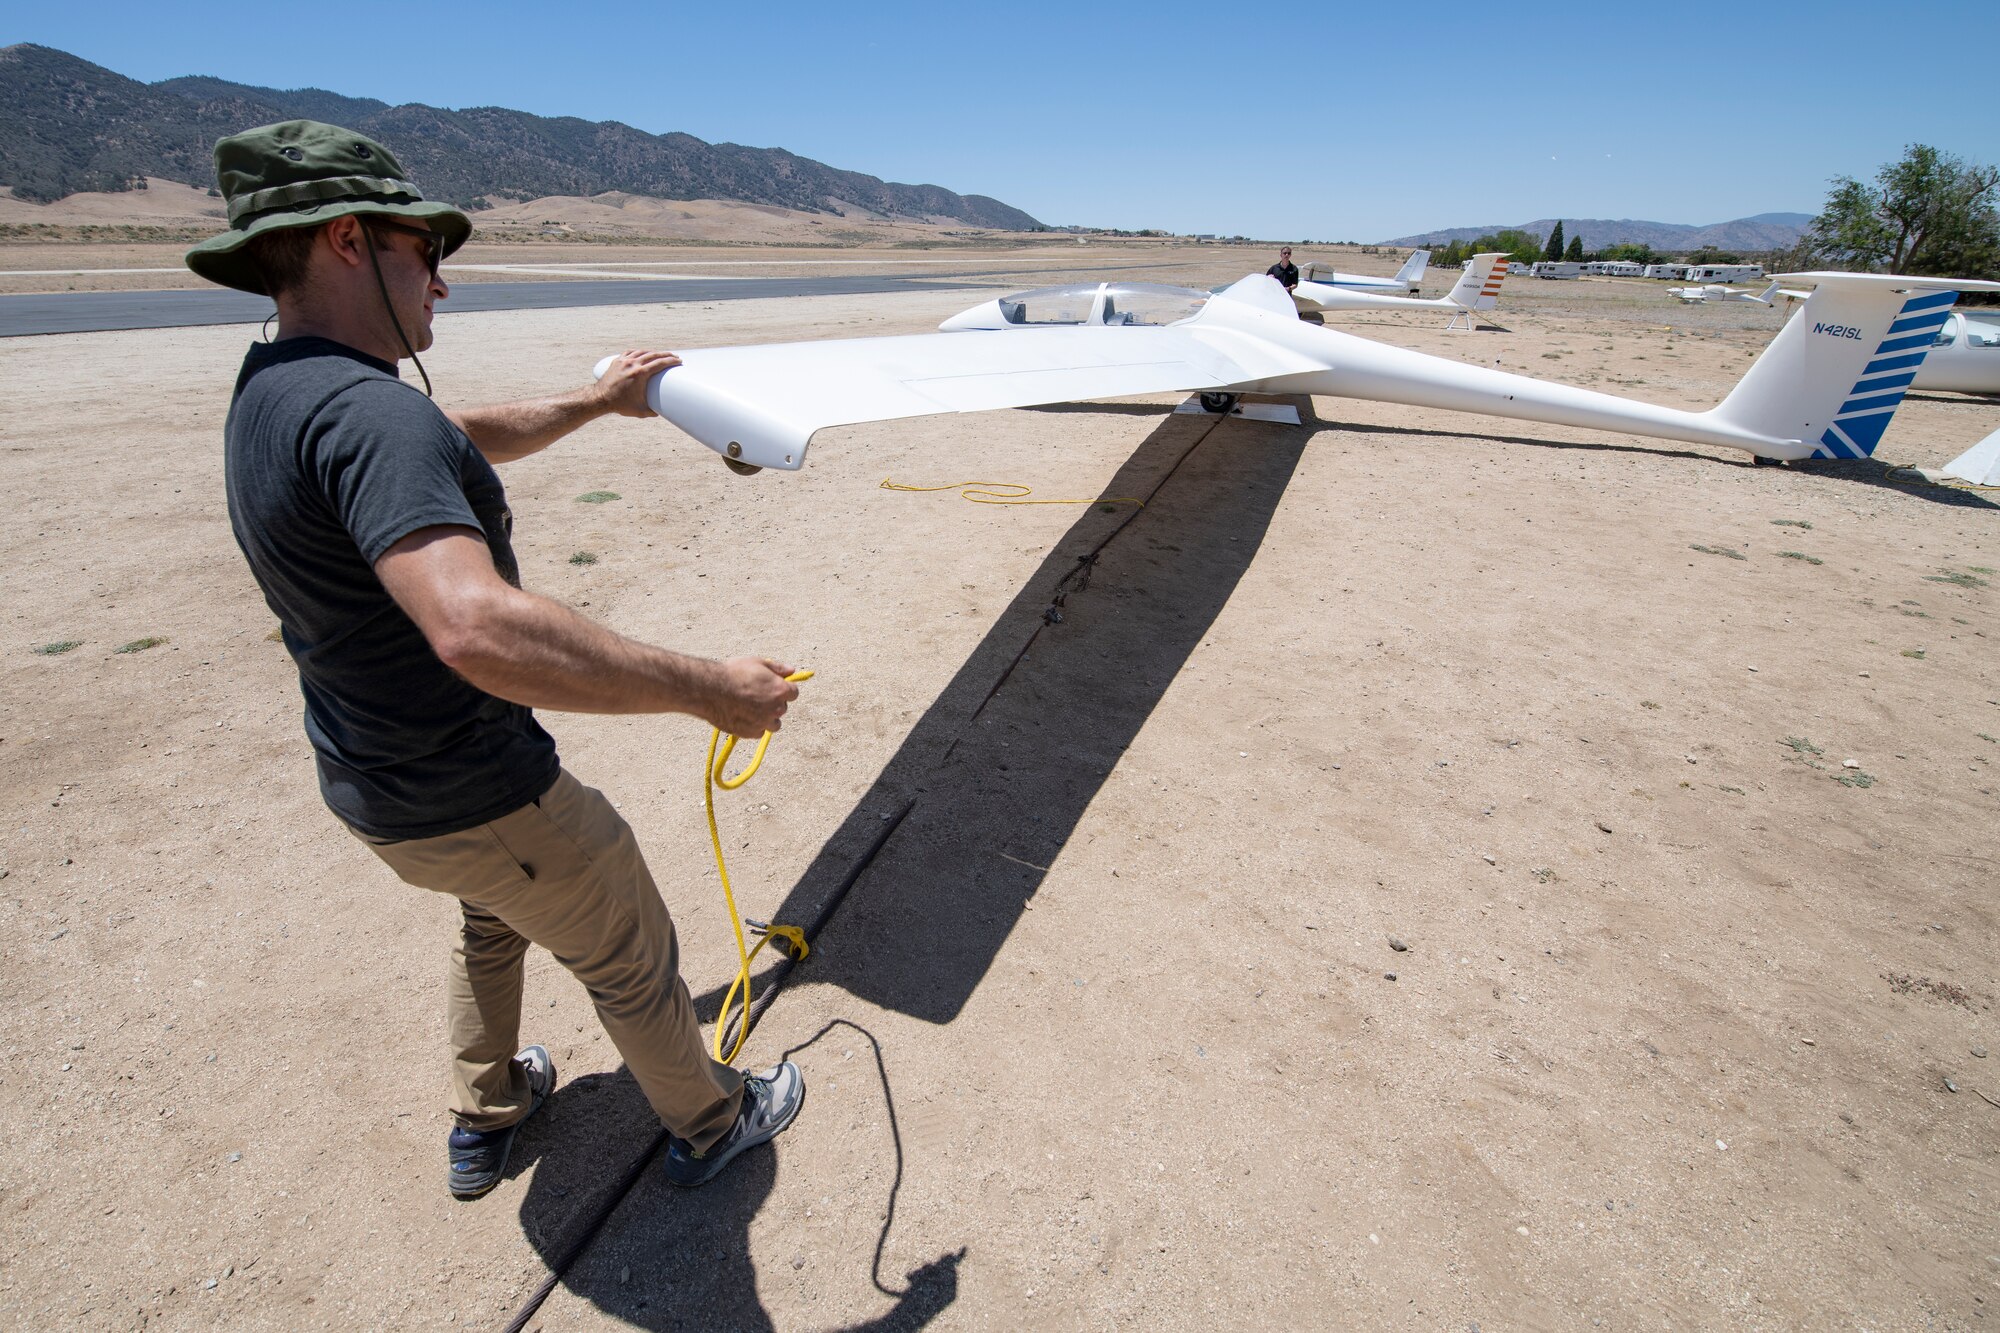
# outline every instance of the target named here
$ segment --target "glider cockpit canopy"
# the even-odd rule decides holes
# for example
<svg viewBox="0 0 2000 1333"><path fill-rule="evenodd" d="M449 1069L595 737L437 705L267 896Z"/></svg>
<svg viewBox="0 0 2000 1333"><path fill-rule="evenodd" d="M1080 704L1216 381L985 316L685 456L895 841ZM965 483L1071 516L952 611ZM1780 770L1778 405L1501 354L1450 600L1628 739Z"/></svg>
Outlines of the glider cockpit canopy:
<svg viewBox="0 0 2000 1333"><path fill-rule="evenodd" d="M942 322L940 329L952 331L1058 326L1139 326L1162 327L1182 322L1196 314L1211 296L1208 291L1157 284L1117 282L1098 282L1045 287L1021 292L984 303Z"/></svg>

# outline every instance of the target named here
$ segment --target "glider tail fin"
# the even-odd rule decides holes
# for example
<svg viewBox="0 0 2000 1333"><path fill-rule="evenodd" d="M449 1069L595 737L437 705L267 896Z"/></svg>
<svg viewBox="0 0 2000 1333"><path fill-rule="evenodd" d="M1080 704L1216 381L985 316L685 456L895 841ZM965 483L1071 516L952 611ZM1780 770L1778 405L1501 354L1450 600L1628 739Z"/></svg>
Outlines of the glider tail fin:
<svg viewBox="0 0 2000 1333"><path fill-rule="evenodd" d="M1731 393L1709 415L1722 423L1768 436L1804 441L1814 457L1853 459L1871 456L1961 290L2000 290L2000 284L1950 279L1820 272L1781 277L1817 283L1815 292L1772 341Z"/></svg>
<svg viewBox="0 0 2000 1333"><path fill-rule="evenodd" d="M1394 280L1411 286L1420 283L1426 270L1431 253L1429 250L1419 249L1414 252L1398 271Z"/></svg>
<svg viewBox="0 0 2000 1333"><path fill-rule="evenodd" d="M1498 292L1507 272L1507 255L1502 253L1482 253L1471 257L1458 280L1448 294L1448 300L1469 311L1488 311L1496 306Z"/></svg>

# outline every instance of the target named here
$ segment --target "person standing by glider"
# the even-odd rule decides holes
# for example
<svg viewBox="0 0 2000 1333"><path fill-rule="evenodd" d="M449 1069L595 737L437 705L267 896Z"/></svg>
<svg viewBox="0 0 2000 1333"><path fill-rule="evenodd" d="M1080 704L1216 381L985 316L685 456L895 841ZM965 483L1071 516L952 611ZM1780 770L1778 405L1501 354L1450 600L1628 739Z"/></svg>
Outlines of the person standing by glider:
<svg viewBox="0 0 2000 1333"><path fill-rule="evenodd" d="M1289 295L1294 290L1300 279L1299 269L1292 263L1292 249L1287 246L1280 249L1278 262L1267 270L1267 275L1279 281Z"/></svg>
<svg viewBox="0 0 2000 1333"><path fill-rule="evenodd" d="M627 351L595 385L569 394L447 413L397 376L399 362L429 348L434 303L449 294L438 267L472 232L462 211L424 198L385 146L337 126L299 119L220 139L214 155L231 229L189 250L185 262L202 278L275 299L279 336L245 355L225 426L225 481L232 529L298 668L322 795L334 814L406 883L457 897L462 918L448 981L453 1080L447 1178L453 1196L476 1199L501 1181L517 1128L551 1093L556 1073L544 1047L518 1049L524 956L530 941L548 948L586 985L605 1028L670 1133L665 1172L676 1185L701 1185L740 1151L768 1140L790 1123L804 1097L802 1076L790 1061L748 1077L708 1057L679 965L675 929L629 827L608 800L567 773L532 708L609 713L685 712L742 737L777 729L796 690L788 668L765 659L702 660L623 638L520 586L504 489L492 466L534 453L602 414L647 417L646 382L679 361L667 352Z"/></svg>

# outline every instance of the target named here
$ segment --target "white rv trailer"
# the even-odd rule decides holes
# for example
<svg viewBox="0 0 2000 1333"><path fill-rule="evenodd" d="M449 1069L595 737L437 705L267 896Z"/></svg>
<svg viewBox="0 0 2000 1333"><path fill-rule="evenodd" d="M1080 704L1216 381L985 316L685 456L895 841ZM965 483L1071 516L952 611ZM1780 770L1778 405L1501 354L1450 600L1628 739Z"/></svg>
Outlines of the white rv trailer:
<svg viewBox="0 0 2000 1333"><path fill-rule="evenodd" d="M1552 261L1540 261L1531 266L1532 276L1541 279L1573 280L1580 277L1584 268L1583 264L1576 262Z"/></svg>
<svg viewBox="0 0 2000 1333"><path fill-rule="evenodd" d="M1762 265L1724 264L1688 266L1685 280L1694 284L1728 283L1761 280L1765 275Z"/></svg>
<svg viewBox="0 0 2000 1333"><path fill-rule="evenodd" d="M1586 266L1586 271L1597 275L1623 277L1641 277L1644 272L1644 266L1630 261L1596 261Z"/></svg>
<svg viewBox="0 0 2000 1333"><path fill-rule="evenodd" d="M1687 265L1668 263L1647 265L1641 275L1650 279L1686 280L1688 269Z"/></svg>

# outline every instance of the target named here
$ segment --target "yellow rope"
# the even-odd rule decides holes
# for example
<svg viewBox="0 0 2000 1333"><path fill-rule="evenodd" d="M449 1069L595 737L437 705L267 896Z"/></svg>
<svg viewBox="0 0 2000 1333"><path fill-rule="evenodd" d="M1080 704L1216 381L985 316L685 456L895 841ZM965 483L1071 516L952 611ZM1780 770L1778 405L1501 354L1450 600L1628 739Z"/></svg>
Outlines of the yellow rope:
<svg viewBox="0 0 2000 1333"><path fill-rule="evenodd" d="M1896 473L1920 473L1924 470L1917 464L1892 464L1883 459L1887 476L1900 484L1913 486L1926 485L1935 488L1962 491L1992 490L2000 488L1986 486L1980 483L1965 481L1955 477L1948 480L1932 480L1920 475L1914 478L1896 477Z"/></svg>
<svg viewBox="0 0 2000 1333"><path fill-rule="evenodd" d="M769 730L762 735L747 767L732 779L723 774L738 738L732 734L724 745L719 728L712 732L705 771L704 799L713 850L739 953L739 970L724 998L715 1023L712 1048L716 1061L732 1063L747 1036L748 1014L751 1003L750 961L775 938L784 938L792 947L794 960L803 960L810 950L801 927L752 921L753 928L760 928L763 937L754 950L746 949L744 923L736 906L720 840L714 805L714 789L738 790L758 771L773 736ZM740 988L745 1020L727 1054L721 1047L728 1019ZM814 673L803 669L785 677L790 683L811 679Z"/></svg>
<svg viewBox="0 0 2000 1333"><path fill-rule="evenodd" d="M1033 488L1019 483L974 481L942 486L917 486L898 483L885 477L879 488L893 491L921 493L957 490L963 499L974 503L1000 505L1061 505L1116 504L1127 503L1143 507L1143 500L1133 497L1109 497L1046 499L1027 499Z"/></svg>

